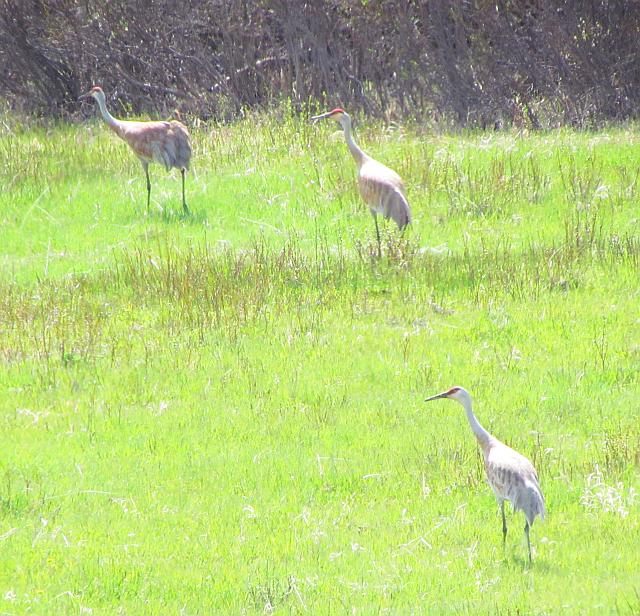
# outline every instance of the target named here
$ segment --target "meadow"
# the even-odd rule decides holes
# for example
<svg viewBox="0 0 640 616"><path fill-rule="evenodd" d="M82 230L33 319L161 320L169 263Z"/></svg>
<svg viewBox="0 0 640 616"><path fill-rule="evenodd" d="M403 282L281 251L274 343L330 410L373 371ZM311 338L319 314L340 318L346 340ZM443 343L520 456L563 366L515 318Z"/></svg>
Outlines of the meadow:
<svg viewBox="0 0 640 616"><path fill-rule="evenodd" d="M640 612L640 233L640 140L634 127L592 131L436 133L418 125L356 124L356 138L365 150L404 177L415 221L401 237L391 222L383 227L383 257L377 260L372 218L356 192L354 163L334 126L315 126L282 110L271 115L251 115L234 125L192 125L194 159L186 184L191 217L181 213L179 175L152 165L152 211L146 215L144 173L131 151L96 119L80 125L28 126L6 116L0 126L0 614L378 614L636 614ZM527 564L523 514L508 514L509 535L503 551L500 515L462 408L448 400L424 404L424 398L457 384L470 390L482 425L534 461L547 502L547 519L532 526L533 564Z"/></svg>

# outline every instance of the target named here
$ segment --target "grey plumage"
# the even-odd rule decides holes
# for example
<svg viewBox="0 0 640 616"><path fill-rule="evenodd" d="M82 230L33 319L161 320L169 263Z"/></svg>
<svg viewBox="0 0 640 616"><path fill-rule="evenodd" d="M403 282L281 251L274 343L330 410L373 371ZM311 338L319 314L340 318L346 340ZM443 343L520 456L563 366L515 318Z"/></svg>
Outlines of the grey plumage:
<svg viewBox="0 0 640 616"><path fill-rule="evenodd" d="M176 120L164 121L151 121L147 122L119 120L115 118L107 111L105 94L99 86L94 86L89 92L80 98L93 98L98 103L102 116L113 131L130 146L140 160L146 177L147 199L147 212L150 206L151 185L148 168L151 162L156 162L164 166L168 171L172 168L177 168L181 171L182 183L182 201L184 212L189 213L185 197L185 174L189 167L191 155L191 149L188 130L185 125Z"/></svg>
<svg viewBox="0 0 640 616"><path fill-rule="evenodd" d="M412 220L411 211L406 196L403 181L397 173L388 167L367 155L353 140L351 118L343 109L335 109L331 111L312 118L313 121L327 118L331 118L339 122L343 129L347 145L358 167L358 183L359 191L363 199L368 206L374 219L379 257L381 253L381 243L377 215L380 214L395 221L399 229L403 230Z"/></svg>
<svg viewBox="0 0 640 616"><path fill-rule="evenodd" d="M487 479L494 492L500 508L502 519L503 545L506 539L507 529L504 507L504 500L511 501L514 511L523 511L526 517L525 532L527 540L529 560L531 562L531 549L529 531L537 515L544 519L545 511L545 503L535 468L527 458L500 441L483 428L473 413L471 397L463 387L454 387L427 399L449 398L458 401L465 409L469 423L482 449Z"/></svg>
<svg viewBox="0 0 640 616"><path fill-rule="evenodd" d="M189 134L185 126L180 122L173 120L162 124L168 124L167 136L163 143L163 147L158 149L158 159L155 160L164 165L167 171L173 168L184 169L188 171L192 152L189 139Z"/></svg>

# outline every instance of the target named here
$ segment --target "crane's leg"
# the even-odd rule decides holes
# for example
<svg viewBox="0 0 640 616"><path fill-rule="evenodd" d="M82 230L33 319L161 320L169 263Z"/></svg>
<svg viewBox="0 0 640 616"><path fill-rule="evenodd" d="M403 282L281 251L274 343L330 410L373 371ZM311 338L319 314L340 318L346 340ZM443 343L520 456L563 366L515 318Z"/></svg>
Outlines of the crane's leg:
<svg viewBox="0 0 640 616"><path fill-rule="evenodd" d="M149 174L148 169L148 163L143 163L143 167L145 172L146 177L147 193L147 215L149 215L150 207L150 200L151 186Z"/></svg>
<svg viewBox="0 0 640 616"><path fill-rule="evenodd" d="M378 249L378 258L381 258L381 242L379 229L376 212L372 210L372 214L374 219Z"/></svg>
<svg viewBox="0 0 640 616"><path fill-rule="evenodd" d="M183 168L181 169L182 183L182 195L183 209L185 214L189 214L189 209L186 203L185 196L185 169Z"/></svg>
<svg viewBox="0 0 640 616"><path fill-rule="evenodd" d="M530 526L529 522L527 521L525 525L525 534L526 534L528 549L529 561L530 565L532 561L531 551L530 538L529 534Z"/></svg>
<svg viewBox="0 0 640 616"><path fill-rule="evenodd" d="M504 549L506 542L507 528L505 515L504 504L504 499L500 504L501 509L502 521L503 546L503 550Z"/></svg>

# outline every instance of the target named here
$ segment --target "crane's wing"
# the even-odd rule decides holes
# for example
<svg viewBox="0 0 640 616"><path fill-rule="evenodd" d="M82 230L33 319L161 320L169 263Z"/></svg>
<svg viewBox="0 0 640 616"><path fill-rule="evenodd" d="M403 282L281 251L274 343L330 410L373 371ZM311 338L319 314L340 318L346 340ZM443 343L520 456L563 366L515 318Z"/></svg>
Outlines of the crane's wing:
<svg viewBox="0 0 640 616"><path fill-rule="evenodd" d="M393 191L389 191L386 196L383 197L383 215L387 218L392 218L396 223L401 231L403 229L411 222L411 213L409 205L405 196L400 189L396 189Z"/></svg>
<svg viewBox="0 0 640 616"><path fill-rule="evenodd" d="M188 130L185 125L178 121L170 121L170 129L175 146L175 158L173 166L180 168L189 169L190 160L192 152L190 142Z"/></svg>
<svg viewBox="0 0 640 616"><path fill-rule="evenodd" d="M485 462L489 483L499 499L505 499L511 502L515 511L522 510L531 525L537 514L544 518L545 510L544 499L535 469L528 459L504 444L491 449Z"/></svg>
<svg viewBox="0 0 640 616"><path fill-rule="evenodd" d="M191 149L188 130L183 124L177 121L153 123L157 125L157 129L156 140L153 147L153 156L156 161L165 166L168 171L172 167L188 170L191 156Z"/></svg>
<svg viewBox="0 0 640 616"><path fill-rule="evenodd" d="M149 162L153 160L165 166L168 171L172 167L188 169L191 155L191 148L187 128L179 122L175 121L168 122L164 121L141 122L137 121L121 121L120 126L120 136L125 140L141 159Z"/></svg>
<svg viewBox="0 0 640 616"><path fill-rule="evenodd" d="M361 196L373 212L382 214L386 218L392 218L401 230L411 222L411 211L404 192L404 185L399 175L384 165L372 159L368 159L361 167L359 172L358 181Z"/></svg>

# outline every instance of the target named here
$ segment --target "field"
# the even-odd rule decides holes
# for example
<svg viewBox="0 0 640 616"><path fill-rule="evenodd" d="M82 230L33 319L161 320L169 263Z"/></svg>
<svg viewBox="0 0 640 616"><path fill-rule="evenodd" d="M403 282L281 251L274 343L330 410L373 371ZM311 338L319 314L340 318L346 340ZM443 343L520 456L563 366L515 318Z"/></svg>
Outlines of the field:
<svg viewBox="0 0 640 616"><path fill-rule="evenodd" d="M282 111L271 117L256 115L229 126L193 126L194 162L186 184L191 217L181 213L179 175L152 165L152 208L146 215L144 175L132 152L97 120L76 126L26 127L7 117L0 125L0 384L0 614L245 614L284 613L335 614L636 614L640 612L640 209L640 140L633 128L588 132L441 134L416 126L356 125L356 137L365 150L403 175L415 221L403 236L385 224L382 259L376 259L373 221L356 192L354 163L334 126L309 124ZM535 463L547 501L547 519L532 526L533 564L527 564L523 514L508 514L509 535L502 550L500 516L462 407L451 401L424 402L425 397L457 384L471 390L480 422Z"/></svg>

